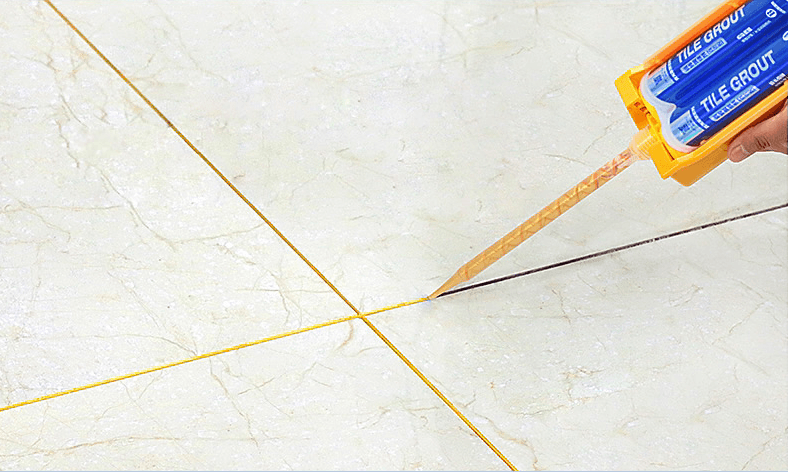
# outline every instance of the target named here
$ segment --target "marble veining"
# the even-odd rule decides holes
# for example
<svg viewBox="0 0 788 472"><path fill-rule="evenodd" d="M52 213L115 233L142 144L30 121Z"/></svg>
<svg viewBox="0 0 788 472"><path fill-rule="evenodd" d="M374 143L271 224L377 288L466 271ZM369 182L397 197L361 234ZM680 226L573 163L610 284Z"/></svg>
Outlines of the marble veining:
<svg viewBox="0 0 788 472"><path fill-rule="evenodd" d="M360 311L367 312L426 296L473 256L625 148L634 130L612 83L719 2L711 0L309 1L104 2L96 0L53 0L54 4L205 154ZM0 4L0 385L0 407L355 314L43 1L10 1ZM788 211L781 210L604 257L367 317L515 467L526 469L786 469L788 461ZM360 320L351 320L0 413L0 469L508 469L505 463ZM481 281L788 201L788 159L774 152L723 165L689 189L659 178L650 162L638 163L485 272Z"/></svg>

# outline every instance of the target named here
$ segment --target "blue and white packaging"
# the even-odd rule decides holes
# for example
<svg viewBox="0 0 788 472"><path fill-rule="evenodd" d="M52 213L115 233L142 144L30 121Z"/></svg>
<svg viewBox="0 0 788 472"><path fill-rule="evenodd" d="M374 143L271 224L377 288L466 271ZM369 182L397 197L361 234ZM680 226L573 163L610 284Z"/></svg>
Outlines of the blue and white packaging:
<svg viewBox="0 0 788 472"><path fill-rule="evenodd" d="M751 0L693 41L685 48L641 81L641 90L644 97L656 110L660 118L664 138L673 148L681 152L690 152L785 82L788 75L788 0Z"/></svg>

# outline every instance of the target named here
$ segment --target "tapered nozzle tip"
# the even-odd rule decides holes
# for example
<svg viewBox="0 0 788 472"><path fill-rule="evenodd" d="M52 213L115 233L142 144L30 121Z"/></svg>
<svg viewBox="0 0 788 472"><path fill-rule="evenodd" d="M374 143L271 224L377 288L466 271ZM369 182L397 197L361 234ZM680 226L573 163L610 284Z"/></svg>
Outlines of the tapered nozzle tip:
<svg viewBox="0 0 788 472"><path fill-rule="evenodd" d="M465 280L459 273L455 273L455 274L427 298L429 300L433 300L460 283L464 282Z"/></svg>
<svg viewBox="0 0 788 472"><path fill-rule="evenodd" d="M444 292L449 289L443 289L445 288L441 287L426 298L431 301L435 299L444 293Z"/></svg>

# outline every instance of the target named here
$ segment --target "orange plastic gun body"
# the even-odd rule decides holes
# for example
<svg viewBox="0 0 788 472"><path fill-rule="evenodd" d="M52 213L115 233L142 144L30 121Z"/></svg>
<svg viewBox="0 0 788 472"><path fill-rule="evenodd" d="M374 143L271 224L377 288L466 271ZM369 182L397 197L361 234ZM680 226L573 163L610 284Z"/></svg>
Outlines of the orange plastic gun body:
<svg viewBox="0 0 788 472"><path fill-rule="evenodd" d="M644 96L641 90L641 82L648 74L664 64L710 29L746 4L749 0L727 0L706 16L681 34L641 65L629 70L614 82L625 105L639 130L626 151L550 204L460 268L454 275L428 298L433 299L461 283L469 280L516 247L638 159L651 159L663 179L670 177L688 187L726 160L728 144L742 131L776 113L784 104L788 95L788 81L782 85L690 152L681 152L670 146L665 140L657 110Z"/></svg>

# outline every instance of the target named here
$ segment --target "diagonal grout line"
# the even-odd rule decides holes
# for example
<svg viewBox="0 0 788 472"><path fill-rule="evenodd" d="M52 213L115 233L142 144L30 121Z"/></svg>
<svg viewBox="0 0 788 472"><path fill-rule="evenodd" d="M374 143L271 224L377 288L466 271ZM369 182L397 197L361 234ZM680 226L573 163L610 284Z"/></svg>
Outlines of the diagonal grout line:
<svg viewBox="0 0 788 472"><path fill-rule="evenodd" d="M357 315L341 318L232 347L196 356L164 365L94 383L0 408L1 412L107 384L162 370L274 340L355 319L361 319L410 369L512 470L517 470L514 466L421 372L368 320L367 316L396 308L426 301L426 299L420 299L362 314L252 203L207 159L155 105L111 62L89 41L75 25L52 4L50 0L44 0L90 48L130 87L242 200L345 302Z"/></svg>
<svg viewBox="0 0 788 472"><path fill-rule="evenodd" d="M0 407L0 413L7 411L61 397L98 387L190 363L280 339L357 319L361 320L403 361L444 403L512 470L517 470L511 462L488 440L484 434L459 411L448 398L429 381L424 374L381 333L367 318L369 316L428 301L428 298L421 298L368 312L336 319L267 337L254 341L176 361L166 364L142 370L42 396L28 400Z"/></svg>
<svg viewBox="0 0 788 472"><path fill-rule="evenodd" d="M595 253L530 270L448 291L440 296L457 293L519 277L613 253L651 243L739 220L763 214L788 207L788 202L779 205L716 221L679 231ZM375 311L360 316L361 320L418 376L480 439L502 460L513 470L517 470L514 466L434 385L427 379L425 375L380 332L366 317L380 311ZM419 301L411 302L410 304L422 301L429 301L429 297Z"/></svg>
<svg viewBox="0 0 788 472"><path fill-rule="evenodd" d="M41 402L74 393L143 375L155 372L220 355L272 341L311 331L356 319L363 319L368 316L424 302L427 298L422 298L411 301L389 306L373 311L340 318L270 336L265 338L210 352L158 366L134 372L77 387L9 405L0 407L0 413L6 411L32 404Z"/></svg>
<svg viewBox="0 0 788 472"><path fill-rule="evenodd" d="M177 135L233 190L236 195L244 201L277 235L354 311L357 315L362 314L303 254L277 229L269 219L265 217L259 209L245 197L235 185L198 149L180 131L145 95L98 49L65 15L58 10L50 0L44 0L67 25L141 98Z"/></svg>
<svg viewBox="0 0 788 472"><path fill-rule="evenodd" d="M244 202L342 299L357 315L332 321L300 330L202 355L165 365L84 386L1 408L0 412L21 406L42 401L114 382L176 366L272 340L322 327L356 318L362 319L411 369L481 440L513 470L517 470L495 447L420 371L367 320L366 316L398 307L425 301L426 299L408 302L365 314L360 312L272 223L255 205L251 203L229 179L198 149L182 133L110 60L62 13L54 5L50 0L44 0L67 25L139 96Z"/></svg>
<svg viewBox="0 0 788 472"><path fill-rule="evenodd" d="M498 283L552 269L575 263L580 262L649 244L698 231L739 220L756 216L781 209L788 208L788 202L782 204L763 209L708 223L682 230L624 245L611 248L601 251L528 270L484 281L447 291L437 297L438 298Z"/></svg>
<svg viewBox="0 0 788 472"><path fill-rule="evenodd" d="M359 318L359 314L336 319L310 326L282 333L258 340L203 354L158 366L115 377L47 395L5 406L0 408L0 413L24 406L48 400L97 387L170 368L234 351L279 339L333 325Z"/></svg>
<svg viewBox="0 0 788 472"><path fill-rule="evenodd" d="M417 376L446 404L474 433L513 471L517 470L515 466L490 442L483 433L466 418L452 403L421 371L382 334L366 317L366 315L359 318L389 347Z"/></svg>

